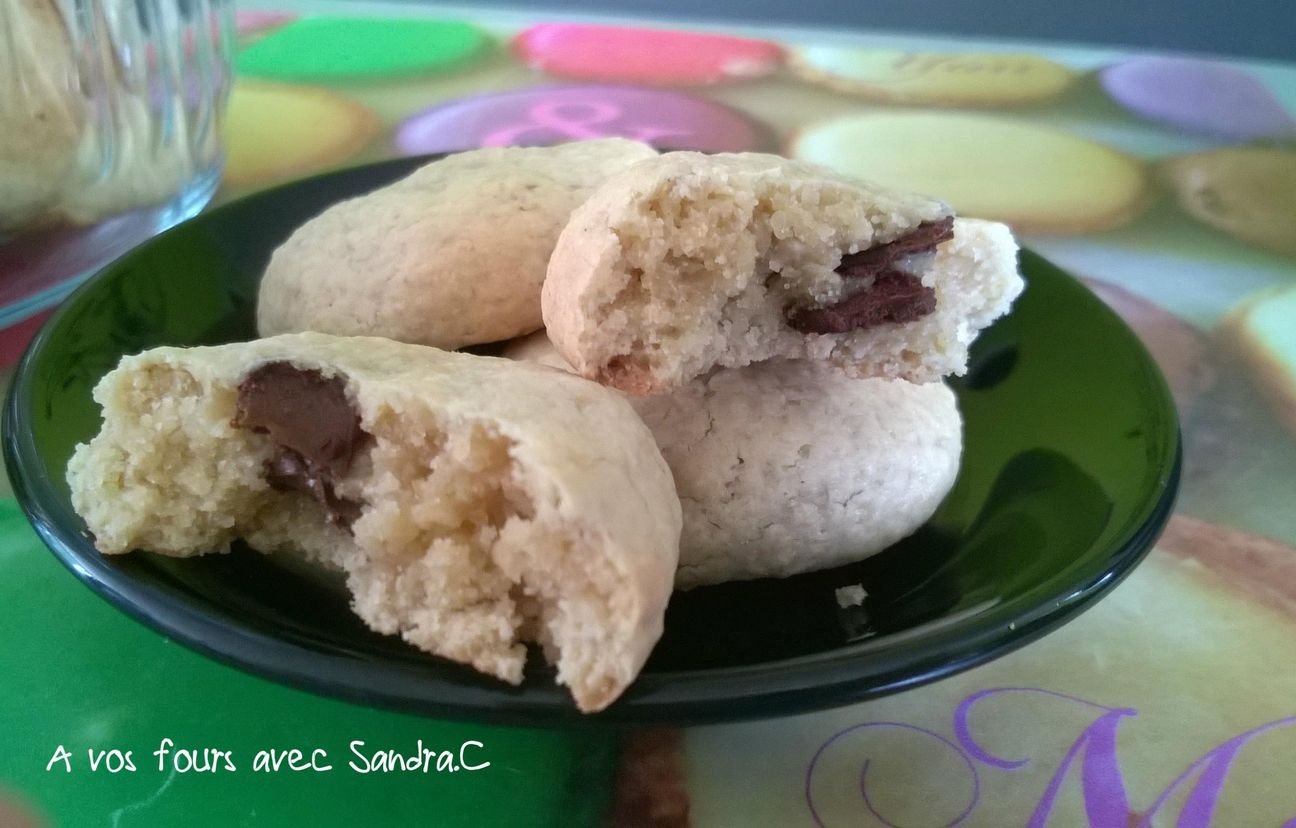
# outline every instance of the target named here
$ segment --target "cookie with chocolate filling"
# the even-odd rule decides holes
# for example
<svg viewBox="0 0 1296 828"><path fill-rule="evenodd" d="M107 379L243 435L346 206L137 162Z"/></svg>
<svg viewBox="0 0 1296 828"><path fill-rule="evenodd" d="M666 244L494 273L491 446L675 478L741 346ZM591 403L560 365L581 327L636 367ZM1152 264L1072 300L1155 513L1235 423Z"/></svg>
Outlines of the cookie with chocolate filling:
<svg viewBox="0 0 1296 828"><path fill-rule="evenodd" d="M915 384L900 380L851 378L819 361L772 360L737 369L717 370L664 394L627 398L647 424L672 471L684 514L676 586L684 588L727 581L777 577L838 566L867 558L919 529L932 515L955 482L962 450L962 425L954 394L942 382ZM541 331L511 345L504 355L571 371Z"/></svg>
<svg viewBox="0 0 1296 828"><path fill-rule="evenodd" d="M923 196L898 193L838 175L825 168L763 154L704 155L680 151L640 162L611 178L571 215L551 258L541 298L547 332L560 353L581 375L635 394L652 394L676 387L714 367L738 367L774 357L829 360L855 375L929 381L965 371L968 346L979 331L1004 312L1023 286L1015 262L1016 243L1003 225L954 219L946 204Z"/></svg>
<svg viewBox="0 0 1296 828"><path fill-rule="evenodd" d="M449 349L507 339L541 328L540 292L550 254L570 214L608 175L656 153L650 146L619 137L545 147L481 149L452 155L426 165L394 184L334 205L296 230L273 254L259 288L256 323L262 337L309 330L345 336L377 336Z"/></svg>
<svg viewBox="0 0 1296 828"><path fill-rule="evenodd" d="M355 611L370 627L514 684L521 681L527 642L538 642L583 711L598 711L613 701L633 680L660 634L677 562L681 512L668 469L646 428L621 396L596 384L531 365L370 338L341 338L309 333L213 347L161 348L125 358L94 390L105 417L100 434L76 450L67 472L73 503L105 555L140 549L179 557L222 551L239 536L260 551L289 551L345 572Z"/></svg>

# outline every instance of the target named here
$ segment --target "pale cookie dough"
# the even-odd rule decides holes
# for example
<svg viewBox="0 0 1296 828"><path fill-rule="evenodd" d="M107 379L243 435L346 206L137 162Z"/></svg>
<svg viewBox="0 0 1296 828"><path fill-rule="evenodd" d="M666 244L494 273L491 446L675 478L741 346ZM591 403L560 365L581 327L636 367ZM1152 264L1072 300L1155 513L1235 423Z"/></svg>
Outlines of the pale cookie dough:
<svg viewBox="0 0 1296 828"><path fill-rule="evenodd" d="M851 378L820 363L778 360L712 373L667 394L629 399L652 432L674 476L684 516L677 586L684 588L725 581L789 575L841 565L868 557L912 533L930 518L956 480L961 452L961 420L953 393L941 383L914 384L898 380ZM569 370L541 331L511 346L504 355Z"/></svg>
<svg viewBox="0 0 1296 828"><path fill-rule="evenodd" d="M309 333L207 348L159 348L125 359L94 390L105 416L100 435L78 447L67 469L73 504L105 555L141 549L180 557L221 550L239 536L258 550L292 552L346 572L355 611L370 627L509 682L521 681L527 642L539 642L582 711L598 711L613 701L634 679L659 636L677 562L681 512L668 469L645 426L620 396L594 384L534 366L370 338L341 338ZM266 410L300 421L291 434L274 420L259 431Z"/></svg>
<svg viewBox="0 0 1296 828"><path fill-rule="evenodd" d="M491 148L462 153L429 164L404 179L367 195L337 204L299 228L273 255L262 282L258 302L258 329L263 336L308 330L341 335L371 335L446 348L498 341L541 328L540 289L553 245L570 214L606 177L635 161L656 155L646 144L615 138L538 148Z"/></svg>
<svg viewBox="0 0 1296 828"><path fill-rule="evenodd" d="M929 381L965 371L968 346L980 330L1004 312L1023 286L1015 262L1016 245L1006 227L982 222L954 221L947 206L931 198L898 193L835 174L824 168L762 154L705 155L680 152L638 163L608 181L573 214L554 251L541 299L546 329L561 355L582 375L640 396L670 390L717 366L733 368L776 357L829 360L856 375Z"/></svg>
<svg viewBox="0 0 1296 828"><path fill-rule="evenodd" d="M70 39L54 0L15 0L0 18L0 79L0 231L14 230L30 223L39 223L53 212L67 180L74 170L81 127L86 115L78 84Z"/></svg>

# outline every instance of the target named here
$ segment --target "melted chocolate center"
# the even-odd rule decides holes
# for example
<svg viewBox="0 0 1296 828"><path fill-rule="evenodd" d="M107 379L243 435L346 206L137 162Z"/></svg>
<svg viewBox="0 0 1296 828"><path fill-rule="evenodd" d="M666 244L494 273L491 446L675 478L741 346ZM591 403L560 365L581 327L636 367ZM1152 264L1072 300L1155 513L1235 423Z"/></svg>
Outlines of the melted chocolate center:
<svg viewBox="0 0 1296 828"><path fill-rule="evenodd" d="M844 256L836 271L844 279L874 278L870 287L823 308L790 308L787 313L789 325L802 333L843 333L888 322L902 323L912 321L933 312L936 307L936 291L923 285L917 275L894 266L901 257L929 252L941 243L953 238L953 216L938 221L922 223L911 232L891 242Z"/></svg>
<svg viewBox="0 0 1296 828"><path fill-rule="evenodd" d="M334 524L348 528L359 515L360 503L336 496L335 483L349 471L355 455L369 437L360 427L360 418L346 397L344 381L339 377L326 377L318 371L298 368L286 361L266 363L249 374L238 388L237 410L233 425L270 436L275 446L274 456L266 463L265 476L270 485L279 491L299 491L310 495L326 508Z"/></svg>

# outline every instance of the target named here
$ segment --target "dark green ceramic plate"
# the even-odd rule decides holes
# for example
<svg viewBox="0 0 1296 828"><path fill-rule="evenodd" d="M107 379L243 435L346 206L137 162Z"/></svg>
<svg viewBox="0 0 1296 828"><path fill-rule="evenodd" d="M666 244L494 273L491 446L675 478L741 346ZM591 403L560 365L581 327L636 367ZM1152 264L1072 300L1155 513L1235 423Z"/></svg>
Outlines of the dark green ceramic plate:
<svg viewBox="0 0 1296 828"><path fill-rule="evenodd" d="M224 206L161 235L101 272L72 296L34 339L13 381L4 413L4 450L16 494L41 537L76 575L122 610L199 651L274 680L361 702L451 717L534 724L693 722L772 716L857 701L926 683L1007 653L1065 622L1104 594L1140 561L1169 517L1179 472L1179 438L1174 408L1164 380L1132 332L1084 287L1036 255L1023 253L1021 264L1029 286L1012 313L978 339L968 376L955 384L966 423L964 460L959 481L935 517L913 537L860 564L787 579L726 585L675 595L668 613L665 634L639 679L620 701L596 717L581 717L543 665L533 664L522 687L512 688L367 631L350 612L344 594L279 568L271 559L242 548L230 555L178 560L142 553L108 559L96 554L69 502L63 471L75 444L92 436L100 422L91 387L121 356L154 346L212 344L252 338L255 286L270 253L292 230L330 204L391 182L423 159L403 159L301 181ZM839 609L834 590L862 583L869 594L862 608Z"/></svg>

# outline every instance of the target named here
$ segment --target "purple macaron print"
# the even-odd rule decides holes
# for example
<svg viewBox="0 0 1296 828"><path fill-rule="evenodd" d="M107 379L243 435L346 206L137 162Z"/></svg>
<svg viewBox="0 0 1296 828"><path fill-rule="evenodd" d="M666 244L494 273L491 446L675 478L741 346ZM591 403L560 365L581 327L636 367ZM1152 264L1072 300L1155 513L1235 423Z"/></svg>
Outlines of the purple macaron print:
<svg viewBox="0 0 1296 828"><path fill-rule="evenodd" d="M1265 85L1251 74L1222 62L1192 58L1147 57L1127 60L1104 69L1099 76L1102 86L1114 100L1141 117L1183 130L1231 139L1248 140L1296 134L1296 122Z"/></svg>
<svg viewBox="0 0 1296 828"><path fill-rule="evenodd" d="M747 115L716 102L676 92L625 86L584 85L535 87L470 97L444 103L413 116L398 127L394 141L403 154L445 152L492 146L539 145L610 136L633 138L661 148L709 151L742 151L768 149L772 141L770 130Z"/></svg>

